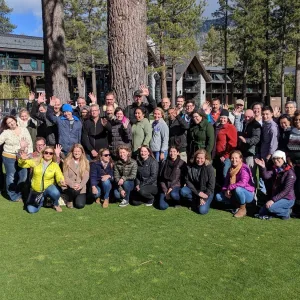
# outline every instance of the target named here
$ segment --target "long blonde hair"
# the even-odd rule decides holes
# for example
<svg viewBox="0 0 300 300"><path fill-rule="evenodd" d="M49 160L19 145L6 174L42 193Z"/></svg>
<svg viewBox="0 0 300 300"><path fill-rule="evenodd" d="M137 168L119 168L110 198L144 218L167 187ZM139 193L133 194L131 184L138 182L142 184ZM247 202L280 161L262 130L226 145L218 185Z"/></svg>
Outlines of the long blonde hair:
<svg viewBox="0 0 300 300"><path fill-rule="evenodd" d="M73 152L75 148L79 148L81 150L82 154L79 160L80 175L82 179L86 170L88 173L90 169L90 165L88 160L87 160L83 146L80 144L74 144L71 149L64 161L63 166L63 172L66 172L68 169L73 158Z"/></svg>

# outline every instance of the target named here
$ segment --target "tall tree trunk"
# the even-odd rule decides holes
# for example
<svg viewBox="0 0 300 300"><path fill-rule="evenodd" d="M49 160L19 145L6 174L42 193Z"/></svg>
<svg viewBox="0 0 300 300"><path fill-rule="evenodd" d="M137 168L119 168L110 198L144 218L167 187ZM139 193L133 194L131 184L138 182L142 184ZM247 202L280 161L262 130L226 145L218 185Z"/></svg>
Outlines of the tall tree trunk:
<svg viewBox="0 0 300 300"><path fill-rule="evenodd" d="M92 90L94 94L96 97L97 99L97 93L96 78L96 74L95 61L93 53L92 55Z"/></svg>
<svg viewBox="0 0 300 300"><path fill-rule="evenodd" d="M242 96L244 101L246 101L247 95L247 78L248 64L248 60L246 60L248 59L244 60L243 67L243 73L242 77L243 79Z"/></svg>
<svg viewBox="0 0 300 300"><path fill-rule="evenodd" d="M261 91L262 89L261 96L261 100L264 104L265 100L267 94L266 89L267 91L266 84L266 74L265 63L263 60L261 67Z"/></svg>
<svg viewBox="0 0 300 300"><path fill-rule="evenodd" d="M78 70L77 73L77 84L78 92L78 96L81 97L85 98L85 81L84 77L83 72L82 72Z"/></svg>
<svg viewBox="0 0 300 300"><path fill-rule="evenodd" d="M177 91L176 86L176 66L174 63L172 66L172 101L171 103L173 107L175 107L175 103Z"/></svg>
<svg viewBox="0 0 300 300"><path fill-rule="evenodd" d="M167 86L166 69L166 65L164 57L161 56L161 64L162 68L161 73L161 97L164 98L168 97L167 92Z"/></svg>
<svg viewBox="0 0 300 300"><path fill-rule="evenodd" d="M297 106L299 109L300 105L300 40L297 41L296 58L296 62L295 79L295 99L297 103Z"/></svg>
<svg viewBox="0 0 300 300"><path fill-rule="evenodd" d="M108 53L111 82L111 89L115 92L119 105L124 108L132 102L134 91L138 89L141 84L145 84L147 57L146 20L146 0L135 1L131 0L111 0L107 2L108 4Z"/></svg>
<svg viewBox="0 0 300 300"><path fill-rule="evenodd" d="M44 49L45 75L45 89L48 100L53 94L60 99L64 103L70 100L69 86L67 74L67 64L65 46L65 35L63 17L64 19L63 0L42 0L43 31Z"/></svg>
<svg viewBox="0 0 300 300"><path fill-rule="evenodd" d="M280 79L281 87L281 110L283 113L285 106L285 71L284 73L285 65L285 41L283 38L282 45L281 62L281 75Z"/></svg>

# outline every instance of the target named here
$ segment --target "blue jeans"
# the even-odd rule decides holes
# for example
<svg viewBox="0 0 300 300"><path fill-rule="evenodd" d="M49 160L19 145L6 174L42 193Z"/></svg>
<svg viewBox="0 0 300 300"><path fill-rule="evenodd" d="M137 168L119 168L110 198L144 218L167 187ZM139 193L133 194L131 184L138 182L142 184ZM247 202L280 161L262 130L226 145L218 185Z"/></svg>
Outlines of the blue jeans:
<svg viewBox="0 0 300 300"><path fill-rule="evenodd" d="M232 197L230 198L225 197L225 192L223 192L216 194L216 201L221 202L229 203L230 202L233 200L237 201L240 205L243 205L247 203L251 203L253 201L254 197L254 192L251 192L241 187L237 187L237 188L231 191L232 195Z"/></svg>
<svg viewBox="0 0 300 300"><path fill-rule="evenodd" d="M131 192L134 188L134 181L132 181L128 180L123 183L123 186L122 186L125 191L126 194L125 195L124 199L128 201L129 201L129 197ZM114 191L114 195L117 200L118 200L122 199L121 195L117 187Z"/></svg>
<svg viewBox="0 0 300 300"><path fill-rule="evenodd" d="M93 197L96 199L101 197L101 194L103 194L104 199L109 199L110 192L112 188L112 185L110 180L105 180L107 181L103 181L99 182L98 186L96 186L98 193L97 194L93 194Z"/></svg>
<svg viewBox="0 0 300 300"><path fill-rule="evenodd" d="M43 205L44 199L48 197L50 197L52 201L54 206L58 206L60 204L58 203L60 196L60 192L56 186L55 185L51 185L44 191L43 195L43 199L41 201L39 206L37 207L32 205L28 205L27 207L27 211L30 213L34 213L38 212ZM29 197L30 199L30 196Z"/></svg>
<svg viewBox="0 0 300 300"><path fill-rule="evenodd" d="M200 205L200 203L196 203L197 209L200 215L201 214L207 214L210 208L210 205L213 199L214 195L215 194L211 194L206 200L204 205ZM198 201L200 199L199 196L193 196L193 194L190 188L186 186L181 189L181 196L192 203L193 199L194 200Z"/></svg>
<svg viewBox="0 0 300 300"><path fill-rule="evenodd" d="M231 162L229 158L226 158L223 163L224 164L223 171L223 177L226 178L228 171L229 170L231 166Z"/></svg>
<svg viewBox="0 0 300 300"><path fill-rule="evenodd" d="M155 158L159 163L160 160L160 153L162 152L158 151L154 151L153 154ZM165 151L164 154L164 159L165 161L168 155L168 151Z"/></svg>
<svg viewBox="0 0 300 300"><path fill-rule="evenodd" d="M7 193L10 198L11 201L15 201L22 197L21 191L22 187L26 181L27 177L27 174L28 170L26 169L20 168L16 159L10 158L9 158L2 156L2 159L5 167L6 173L6 189Z"/></svg>
<svg viewBox="0 0 300 300"><path fill-rule="evenodd" d="M172 201L176 204L174 205L178 205L180 201L180 187L174 187L170 193L170 195L171 201ZM159 208L160 210L164 210L168 208L169 207L169 203L168 203L170 200L166 200L166 197L164 193L162 193L160 194L159 203Z"/></svg>
<svg viewBox="0 0 300 300"><path fill-rule="evenodd" d="M273 214L279 217L289 217L290 215L290 210L293 206L295 202L295 200L279 199L281 200L276 201L270 208L266 208L265 204L260 210L259 213L261 216L266 215Z"/></svg>

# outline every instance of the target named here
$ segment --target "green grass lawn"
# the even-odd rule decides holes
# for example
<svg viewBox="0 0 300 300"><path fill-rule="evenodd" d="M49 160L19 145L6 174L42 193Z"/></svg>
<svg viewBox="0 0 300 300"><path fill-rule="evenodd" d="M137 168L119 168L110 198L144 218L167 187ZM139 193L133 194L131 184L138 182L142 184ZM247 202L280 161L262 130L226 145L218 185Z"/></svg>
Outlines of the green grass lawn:
<svg viewBox="0 0 300 300"><path fill-rule="evenodd" d="M63 208L63 213L57 213L53 210L45 208L35 215L30 215L22 210L22 203L11 203L0 197L1 226L0 235L1 254L0 289L0 299L177 299L299 299L300 287L300 241L299 236L300 220L283 221L275 219L264 221L248 217L241 219L235 219L227 212L212 210L205 216L198 215L184 208L159 211L151 207L132 207L120 208L113 204L105 210L94 204L80 210Z"/></svg>

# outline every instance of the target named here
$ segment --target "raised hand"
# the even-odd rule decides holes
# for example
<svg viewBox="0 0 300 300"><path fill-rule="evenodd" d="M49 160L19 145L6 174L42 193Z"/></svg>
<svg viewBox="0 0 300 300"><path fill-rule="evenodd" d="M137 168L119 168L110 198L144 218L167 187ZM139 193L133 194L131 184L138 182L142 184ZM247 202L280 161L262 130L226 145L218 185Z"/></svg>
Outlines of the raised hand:
<svg viewBox="0 0 300 300"><path fill-rule="evenodd" d="M228 110L229 108L228 104L225 103L223 106L223 109Z"/></svg>
<svg viewBox="0 0 300 300"><path fill-rule="evenodd" d="M101 118L101 124L105 127L106 126L108 122L106 118Z"/></svg>
<svg viewBox="0 0 300 300"><path fill-rule="evenodd" d="M38 104L44 103L46 101L45 94L46 93L39 93L38 95L38 99L37 100Z"/></svg>
<svg viewBox="0 0 300 300"><path fill-rule="evenodd" d="M274 115L275 118L276 116L276 118L280 116L281 114L281 110L279 106L275 106L273 111Z"/></svg>
<svg viewBox="0 0 300 300"><path fill-rule="evenodd" d="M140 90L142 90L144 96L149 96L149 90L147 86L143 85L141 85L140 88Z"/></svg>
<svg viewBox="0 0 300 300"><path fill-rule="evenodd" d="M60 157L60 155L62 151L62 146L60 144L56 144L56 145L54 150L56 157Z"/></svg>
<svg viewBox="0 0 300 300"><path fill-rule="evenodd" d="M57 97L54 96L50 97L50 104L49 102L50 106L54 107L56 102L56 98Z"/></svg>
<svg viewBox="0 0 300 300"><path fill-rule="evenodd" d="M97 103L97 99L94 93L92 92L91 91L88 95L88 96L90 99L92 104L96 104Z"/></svg>
<svg viewBox="0 0 300 300"><path fill-rule="evenodd" d="M123 128L126 129L127 129L130 121L128 120L130 119L126 119L124 123L123 124Z"/></svg>
<svg viewBox="0 0 300 300"><path fill-rule="evenodd" d="M255 161L257 165L263 168L265 168L265 161L262 159L260 159L256 158Z"/></svg>
<svg viewBox="0 0 300 300"><path fill-rule="evenodd" d="M19 153L21 159L26 160L30 157L28 155L25 151L21 151L20 154Z"/></svg>
<svg viewBox="0 0 300 300"><path fill-rule="evenodd" d="M27 147L28 148L29 143L28 142L25 137L22 137L20 140L20 149L24 151Z"/></svg>
<svg viewBox="0 0 300 300"><path fill-rule="evenodd" d="M29 101L34 101L35 99L35 93L32 91L30 91L28 98Z"/></svg>

